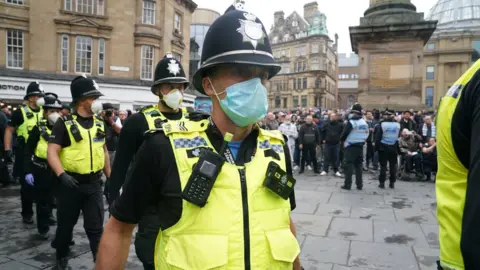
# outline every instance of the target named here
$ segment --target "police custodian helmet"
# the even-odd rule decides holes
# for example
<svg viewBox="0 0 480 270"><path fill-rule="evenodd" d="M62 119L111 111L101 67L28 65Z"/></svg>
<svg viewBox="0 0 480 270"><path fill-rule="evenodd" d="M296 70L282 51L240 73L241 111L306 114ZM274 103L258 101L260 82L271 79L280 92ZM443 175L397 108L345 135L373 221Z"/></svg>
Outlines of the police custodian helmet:
<svg viewBox="0 0 480 270"><path fill-rule="evenodd" d="M205 71L213 67L224 64L242 64L263 66L269 69L269 79L276 75L280 71L281 67L275 61L268 36L262 23L255 15L243 10L242 5L232 6L221 17L217 18L211 26L206 34L202 51L201 64L200 68L195 74L193 78L193 84L196 89L205 95L202 83Z"/></svg>
<svg viewBox="0 0 480 270"><path fill-rule="evenodd" d="M28 86L26 91L26 95L24 96L24 100L26 100L31 96L38 96L43 97L44 93L43 92L43 88L38 81L34 82L31 82Z"/></svg>
<svg viewBox="0 0 480 270"><path fill-rule="evenodd" d="M97 83L93 79L89 78L85 75L83 75L75 78L72 82L70 87L72 99L72 103L73 103L82 98L87 97L99 97L104 95L99 91L99 87Z"/></svg>
<svg viewBox="0 0 480 270"><path fill-rule="evenodd" d="M186 76L183 68L180 62L173 58L173 56L169 51L162 60L157 64L154 75L154 82L151 88L152 94L158 95L156 88L159 85L167 83L174 83L183 84L186 89L190 84Z"/></svg>
<svg viewBox="0 0 480 270"><path fill-rule="evenodd" d="M62 109L62 105L59 99L58 100L58 95L57 95L54 93L45 93L45 94L44 98L45 102L43 106L44 109Z"/></svg>

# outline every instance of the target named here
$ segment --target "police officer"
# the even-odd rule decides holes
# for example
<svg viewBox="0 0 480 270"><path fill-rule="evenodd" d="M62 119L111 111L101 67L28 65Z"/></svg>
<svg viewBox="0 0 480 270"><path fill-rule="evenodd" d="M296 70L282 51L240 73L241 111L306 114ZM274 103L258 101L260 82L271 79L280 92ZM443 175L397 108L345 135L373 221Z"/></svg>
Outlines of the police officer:
<svg viewBox="0 0 480 270"><path fill-rule="evenodd" d="M72 236L72 232L81 210L83 214L85 231L88 237L94 261L103 228L104 211L101 173L102 169L108 179L110 175L109 155L105 145L105 127L103 121L93 115L101 111L102 105L97 99L102 95L96 82L85 76L79 76L72 81L70 89L75 110L74 114L61 117L54 125L48 145L48 162L54 172L59 178L60 184L57 199L57 215L58 223L55 240L57 263L57 269L66 269L68 264L67 256Z"/></svg>
<svg viewBox="0 0 480 270"><path fill-rule="evenodd" d="M5 132L4 139L5 159L7 163L12 161L12 153L11 149L12 143L12 135L14 131L16 131L17 137L17 146L15 156L15 161L13 174L15 178L20 176L22 212L23 222L27 224L33 224L33 187L25 183L23 167L24 163L24 153L26 141L28 140L29 133L37 124L41 119L43 114L43 110L41 106L37 105L37 101L43 96L43 87L37 82L33 82L28 85L24 99L27 102L17 110L13 112L12 117Z"/></svg>
<svg viewBox="0 0 480 270"><path fill-rule="evenodd" d="M56 121L60 116L59 112L62 107L57 95L52 93L45 93L43 109L43 118L39 121L38 125L34 126L27 141L25 151L25 180L28 185L34 186L34 193L36 200L37 229L40 235L43 239L48 239L49 225L56 225L56 221L53 217L52 212L53 190L55 182L55 175L49 167L47 161L47 147L52 128Z"/></svg>
<svg viewBox="0 0 480 270"><path fill-rule="evenodd" d="M379 179L379 187L383 189L385 188L387 162L389 165L390 176L389 181L389 187L393 189L396 181L397 161L398 153L397 155L398 143L398 139L400 131L400 124L394 119L395 111L386 109L384 113L384 119L381 124L376 126L375 135L375 151L378 151L379 155L379 159L381 167Z"/></svg>
<svg viewBox="0 0 480 270"><path fill-rule="evenodd" d="M150 131L136 155L134 163L122 193L111 208L112 217L106 225L99 252L96 269L122 269L126 261L132 232L148 206L157 206L161 227L156 244L155 269L210 269L214 268L237 269L292 269L300 250L296 240L290 214L294 202L293 189L281 189L285 198L263 186L268 166L275 169L288 187L291 177L291 163L285 138L279 131L268 131L260 129L255 123L265 117L268 108L266 82L280 71L280 67L275 63L266 31L258 18L247 11L236 10L233 6L213 23L205 38L200 68L194 76L194 85L196 89L212 98L212 116L210 120L174 121L162 124L162 129ZM203 198L210 190L206 205L196 199ZM300 269L298 259L294 269ZM214 183L213 187L206 183Z"/></svg>
<svg viewBox="0 0 480 270"><path fill-rule="evenodd" d="M369 135L369 127L365 120L362 117L362 109L361 105L357 103L358 104L353 105L348 116L349 119L341 136L341 141L344 141L344 160L345 166L344 170L345 174L345 180L344 185L340 188L347 190L351 190L353 172L355 170L357 190L362 190L363 186L362 173L363 151L363 147Z"/></svg>
<svg viewBox="0 0 480 270"><path fill-rule="evenodd" d="M480 190L479 182L480 176L480 146L479 142L480 126L480 72L480 59L454 84L442 99L439 106L436 120L437 134L438 170L436 180L437 216L439 224L440 258L439 269L480 269L480 202L479 198Z"/></svg>
<svg viewBox="0 0 480 270"><path fill-rule="evenodd" d="M172 120L187 120L188 114L186 108L182 108L183 94L184 90L189 84L181 63L174 59L171 53L167 53L165 57L157 64L154 77L154 82L151 88L152 93L160 97L157 105L145 107L138 114L134 114L128 118L121 131L115 159L113 163L111 179L109 179L107 195L110 205L119 195L120 189L124 183L129 166L135 154L140 147L144 139L145 132L151 129L159 128L165 122ZM160 226L156 207L151 207L146 212L144 217L139 223L139 228L135 240L135 249L138 257L143 264L145 269L154 269L154 251L156 238L158 234L158 230Z"/></svg>

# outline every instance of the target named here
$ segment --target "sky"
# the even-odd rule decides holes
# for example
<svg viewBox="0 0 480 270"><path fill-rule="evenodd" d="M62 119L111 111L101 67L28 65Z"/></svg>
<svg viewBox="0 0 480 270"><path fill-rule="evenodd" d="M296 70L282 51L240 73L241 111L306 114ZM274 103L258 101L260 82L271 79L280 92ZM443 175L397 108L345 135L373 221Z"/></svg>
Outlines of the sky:
<svg viewBox="0 0 480 270"><path fill-rule="evenodd" d="M339 36L339 53L351 53L351 47L349 33L349 26L354 26L359 25L360 19L369 5L370 0L317 0L320 11L326 14L327 18L327 26L330 38L333 40L336 32ZM296 11L303 17L303 6L315 0L246 0L246 10L256 15L265 25L267 32L269 32L273 23L274 12L283 10L285 13L285 17ZM231 0L194 0L198 5L199 8L207 8L215 10L222 14L235 1ZM438 0L412 0L412 3L417 6L417 11L425 13L425 17Z"/></svg>

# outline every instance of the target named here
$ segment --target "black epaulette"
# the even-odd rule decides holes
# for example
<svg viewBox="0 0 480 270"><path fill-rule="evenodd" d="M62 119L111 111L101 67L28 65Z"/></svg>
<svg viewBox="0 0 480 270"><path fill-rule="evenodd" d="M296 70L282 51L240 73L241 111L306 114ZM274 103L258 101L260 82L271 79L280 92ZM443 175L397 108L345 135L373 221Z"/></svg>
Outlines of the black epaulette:
<svg viewBox="0 0 480 270"><path fill-rule="evenodd" d="M141 114L142 113L146 110L154 107L156 105L150 105L146 106L140 109Z"/></svg>
<svg viewBox="0 0 480 270"><path fill-rule="evenodd" d="M145 138L154 136L156 134L162 134L164 133L163 128L158 128L154 129L151 129L144 132L144 136Z"/></svg>
<svg viewBox="0 0 480 270"><path fill-rule="evenodd" d="M73 121L73 116L69 114L69 115L62 116L62 119L65 121Z"/></svg>
<svg viewBox="0 0 480 270"><path fill-rule="evenodd" d="M200 121L208 119L211 115L205 112L198 111L194 111L190 113L189 114L188 116L189 120L197 122Z"/></svg>

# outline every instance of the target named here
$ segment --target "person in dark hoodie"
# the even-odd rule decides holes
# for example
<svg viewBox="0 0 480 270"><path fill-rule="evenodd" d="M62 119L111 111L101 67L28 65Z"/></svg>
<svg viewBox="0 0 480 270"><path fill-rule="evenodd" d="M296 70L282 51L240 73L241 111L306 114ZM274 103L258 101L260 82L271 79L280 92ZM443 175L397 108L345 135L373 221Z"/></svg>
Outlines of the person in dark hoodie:
<svg viewBox="0 0 480 270"><path fill-rule="evenodd" d="M417 125L415 121L413 120L412 119L412 114L410 111L406 111L403 113L403 117L400 121L401 130L406 129L407 129L410 131L417 131Z"/></svg>
<svg viewBox="0 0 480 270"><path fill-rule="evenodd" d="M345 180L344 185L340 188L347 190L351 190L353 172L355 168L357 190L362 190L363 186L362 174L363 148L369 134L369 127L365 120L362 117L362 105L358 104L353 105L349 115L349 119L341 136L341 141L343 141L345 150L344 154L345 170Z"/></svg>
<svg viewBox="0 0 480 270"><path fill-rule="evenodd" d="M299 134L298 140L299 138L299 147L302 152L300 174L304 172L305 165L307 156L309 156L313 164L315 174L316 173L320 173L318 167L316 156L316 148L319 144L320 140L320 133L317 126L313 123L313 119L310 115L305 118L306 122L300 129Z"/></svg>
<svg viewBox="0 0 480 270"><path fill-rule="evenodd" d="M326 122L324 126L321 131L321 141L324 146L325 160L323 164L323 170L320 176L327 176L329 167L331 164L336 176L341 177L339 170L338 158L340 150L340 137L343 131L344 126L342 121L338 117L336 113L330 113L330 120Z"/></svg>

